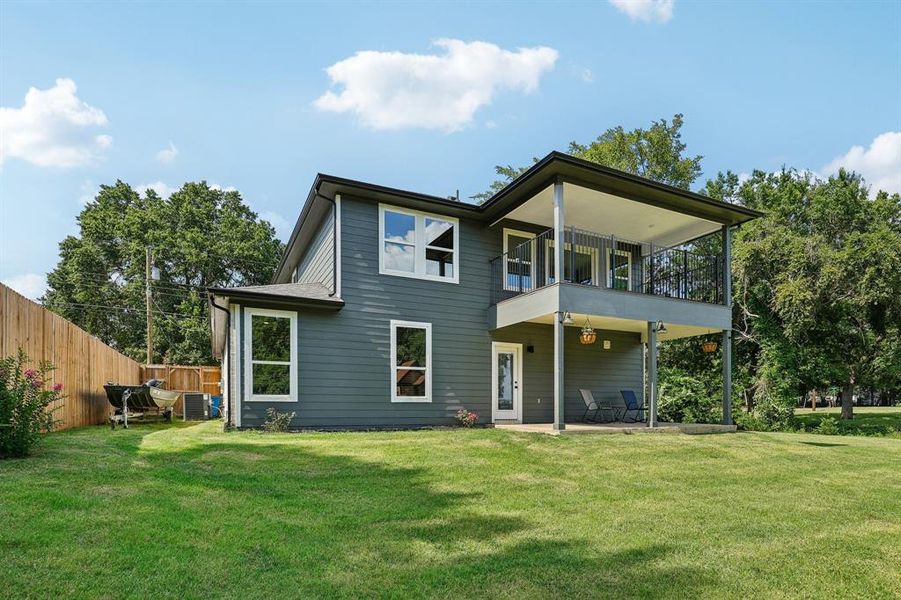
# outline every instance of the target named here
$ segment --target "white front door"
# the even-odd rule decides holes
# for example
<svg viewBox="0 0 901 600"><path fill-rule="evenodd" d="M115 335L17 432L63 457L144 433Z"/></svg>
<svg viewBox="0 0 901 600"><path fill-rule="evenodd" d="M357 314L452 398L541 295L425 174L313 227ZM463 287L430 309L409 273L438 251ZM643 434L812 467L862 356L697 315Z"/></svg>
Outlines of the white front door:
<svg viewBox="0 0 901 600"><path fill-rule="evenodd" d="M501 420L508 420L521 421L522 375L522 364L521 359L522 345L516 344L492 342L492 421Z"/></svg>

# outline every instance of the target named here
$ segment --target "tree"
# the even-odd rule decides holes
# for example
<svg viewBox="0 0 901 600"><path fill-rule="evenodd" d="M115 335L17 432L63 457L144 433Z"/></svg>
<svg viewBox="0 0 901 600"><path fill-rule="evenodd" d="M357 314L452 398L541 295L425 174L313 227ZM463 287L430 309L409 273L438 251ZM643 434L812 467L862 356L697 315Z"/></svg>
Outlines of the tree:
<svg viewBox="0 0 901 600"><path fill-rule="evenodd" d="M896 386L901 370L892 352L896 347L901 313L899 294L901 279L896 265L901 264L901 232L898 225L899 195L880 194L872 201L861 176L844 171L825 181L790 169L777 173L755 172L738 192L744 204L766 211L765 217L747 224L736 236L734 256L736 304L745 321L744 337L759 346L760 366L756 376L758 386L769 398L788 404L808 390L837 385L842 388L842 417L853 418L852 397L855 386L865 382L879 385L893 380Z"/></svg>
<svg viewBox="0 0 901 600"><path fill-rule="evenodd" d="M664 118L653 122L648 129L637 128L626 132L622 126L610 128L588 145L582 145L575 142L570 142L569 153L576 157L677 187L687 189L695 182L702 172L701 165L702 156L683 156L687 146L681 140L683 114L675 114L670 124Z"/></svg>
<svg viewBox="0 0 901 600"><path fill-rule="evenodd" d="M622 126L610 128L588 144L570 143L568 153L576 157L688 190L701 174L701 156L684 156L686 146L681 139L683 114L675 114L670 124L665 118L652 122L648 129L638 128L626 132ZM497 165L495 169L500 178L491 183L488 190L472 197L483 202L498 192L529 168Z"/></svg>
<svg viewBox="0 0 901 600"><path fill-rule="evenodd" d="M283 249L271 225L252 212L243 202L239 193L211 187L205 182L188 183L165 200L150 189L142 197L126 183L119 181L112 185L103 185L94 200L88 203L78 217L79 235L69 236L60 243L60 261L48 277L49 289L42 301L46 306L126 354L143 361L145 357L145 314L144 310L145 250L150 247L159 278L151 282L154 318L154 362L204 364L212 361L205 289L209 287L268 283Z"/></svg>
<svg viewBox="0 0 901 600"><path fill-rule="evenodd" d="M502 178L492 182L489 186L489 189L484 192L478 193L470 197L481 203L487 200L500 191L515 179L527 171L529 167L514 167L511 165L495 165L495 173ZM533 157L533 162L538 162L540 159Z"/></svg>

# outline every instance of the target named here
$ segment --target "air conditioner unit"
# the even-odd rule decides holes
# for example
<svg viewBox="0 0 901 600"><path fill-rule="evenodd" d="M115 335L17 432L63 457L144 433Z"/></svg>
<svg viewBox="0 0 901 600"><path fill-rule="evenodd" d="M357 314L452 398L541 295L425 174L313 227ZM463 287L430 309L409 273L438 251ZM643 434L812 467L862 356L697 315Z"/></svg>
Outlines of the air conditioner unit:
<svg viewBox="0 0 901 600"><path fill-rule="evenodd" d="M191 421L208 420L210 417L210 394L198 393L185 393L183 396L183 410L184 420Z"/></svg>

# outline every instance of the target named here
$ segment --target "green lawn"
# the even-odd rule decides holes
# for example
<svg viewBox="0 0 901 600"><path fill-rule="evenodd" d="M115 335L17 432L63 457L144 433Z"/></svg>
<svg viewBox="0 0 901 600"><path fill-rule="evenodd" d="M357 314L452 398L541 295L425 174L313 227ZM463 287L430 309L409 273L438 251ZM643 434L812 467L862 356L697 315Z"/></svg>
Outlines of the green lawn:
<svg viewBox="0 0 901 600"><path fill-rule="evenodd" d="M90 428L50 435L31 459L0 462L0 589L4 597L173 597L570 597L899 597L901 576L901 439L758 433L706 436L664 435L615 435L555 437L490 430L312 434L220 433L217 422L185 427Z"/></svg>
<svg viewBox="0 0 901 600"><path fill-rule="evenodd" d="M847 421L840 419L841 407L829 408L818 408L815 412L808 409L795 409L795 415L799 422L809 430L815 429L823 419L829 417L837 420L839 433L843 435L886 435L901 439L901 406L893 407L854 407L853 411L854 419Z"/></svg>

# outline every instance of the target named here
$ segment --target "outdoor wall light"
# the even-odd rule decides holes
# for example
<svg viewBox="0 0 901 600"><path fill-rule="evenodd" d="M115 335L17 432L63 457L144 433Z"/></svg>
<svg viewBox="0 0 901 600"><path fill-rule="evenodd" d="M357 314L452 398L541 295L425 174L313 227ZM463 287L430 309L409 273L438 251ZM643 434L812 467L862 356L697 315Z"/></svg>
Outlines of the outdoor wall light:
<svg viewBox="0 0 901 600"><path fill-rule="evenodd" d="M603 349L606 350L610 350L612 346L612 344L611 340L603 340Z"/></svg>
<svg viewBox="0 0 901 600"><path fill-rule="evenodd" d="M667 329L661 319L656 322L655 329L655 331L660 334L663 334L667 332Z"/></svg>
<svg viewBox="0 0 901 600"><path fill-rule="evenodd" d="M564 325L572 325L574 322L572 315L568 310L564 312L560 313L560 322Z"/></svg>

